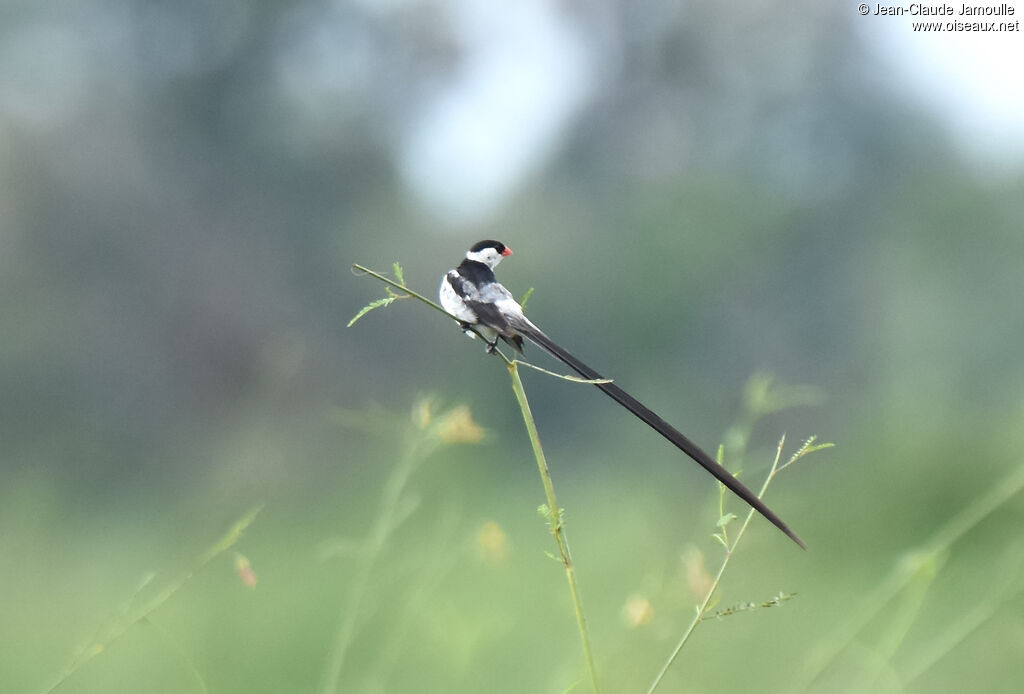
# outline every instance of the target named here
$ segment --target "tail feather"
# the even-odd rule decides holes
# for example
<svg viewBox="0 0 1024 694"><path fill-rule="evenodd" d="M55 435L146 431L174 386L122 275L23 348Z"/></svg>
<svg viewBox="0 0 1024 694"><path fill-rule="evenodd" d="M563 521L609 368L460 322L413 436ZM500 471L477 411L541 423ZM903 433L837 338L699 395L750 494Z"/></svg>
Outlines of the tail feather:
<svg viewBox="0 0 1024 694"><path fill-rule="evenodd" d="M806 549L806 545L788 525L776 514L753 492L688 438L613 382L594 384L600 389L656 431L700 465L735 494L756 510L802 548ZM605 378L559 346L533 324L515 326L518 331L541 348L588 380L595 380Z"/></svg>

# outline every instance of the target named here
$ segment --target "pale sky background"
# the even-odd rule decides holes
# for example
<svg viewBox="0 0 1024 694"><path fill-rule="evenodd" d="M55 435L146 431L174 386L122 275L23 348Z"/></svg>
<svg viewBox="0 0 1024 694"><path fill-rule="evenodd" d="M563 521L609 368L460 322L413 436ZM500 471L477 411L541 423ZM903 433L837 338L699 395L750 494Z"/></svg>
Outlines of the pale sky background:
<svg viewBox="0 0 1024 694"><path fill-rule="evenodd" d="M588 48L576 28L545 0L519 0L513 3L457 2L447 6L468 56L465 66L435 98L405 144L400 165L407 184L429 208L455 222L476 223L491 213L553 153L561 133L585 107L593 91L597 57Z"/></svg>
<svg viewBox="0 0 1024 694"><path fill-rule="evenodd" d="M882 55L893 71L893 84L946 123L965 155L984 168L990 166L1019 170L1024 162L1024 35L1020 31L995 33L925 33L912 31L911 20L945 18L877 17L870 16L855 23L865 42ZM959 21L1017 21L1024 18L1024 1L1005 3L1015 9L1015 14L1007 17L953 17ZM959 11L961 3L953 3L954 11Z"/></svg>
<svg viewBox="0 0 1024 694"><path fill-rule="evenodd" d="M426 114L404 142L399 157L404 182L425 207L455 226L477 224L496 213L517 188L555 153L560 134L571 125L593 96L599 71L606 68L596 51L590 50L579 28L566 21L553 5L543 0L524 0L499 6L465 0L447 6L471 55L464 68L427 105ZM887 71L879 80L944 122L967 160L980 170L998 174L1019 171L1024 160L1024 34L1019 32L989 33L914 33L910 22L937 18L860 16L851 0L850 14L868 57L876 57ZM1014 16L987 18L999 21L1021 19L1024 2L1008 3L1016 9Z"/></svg>

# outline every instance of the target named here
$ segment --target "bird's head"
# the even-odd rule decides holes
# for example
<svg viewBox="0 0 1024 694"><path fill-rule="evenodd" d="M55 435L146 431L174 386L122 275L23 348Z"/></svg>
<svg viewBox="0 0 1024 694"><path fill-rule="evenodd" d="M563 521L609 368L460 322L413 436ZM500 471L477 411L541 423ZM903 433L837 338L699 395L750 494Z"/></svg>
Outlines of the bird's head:
<svg viewBox="0 0 1024 694"><path fill-rule="evenodd" d="M500 242L492 240L484 240L473 245L466 254L466 258L472 261L480 262L485 264L492 269L496 267L501 260L505 257L513 254L512 250Z"/></svg>

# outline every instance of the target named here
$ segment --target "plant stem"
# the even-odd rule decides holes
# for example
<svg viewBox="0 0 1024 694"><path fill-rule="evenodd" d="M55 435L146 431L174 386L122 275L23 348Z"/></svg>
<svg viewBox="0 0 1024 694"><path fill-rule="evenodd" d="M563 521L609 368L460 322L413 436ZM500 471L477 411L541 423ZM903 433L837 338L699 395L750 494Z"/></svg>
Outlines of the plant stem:
<svg viewBox="0 0 1024 694"><path fill-rule="evenodd" d="M720 583L731 558L739 542L742 538L756 513L751 508L731 544L727 544L724 558L705 596L696 609L695 615L672 652L647 691L647 694L651 694L657 689L663 678L697 627L703 620ZM780 460L785 436L779 442L773 465L758 494L758 498L762 498L772 480L779 470Z"/></svg>
<svg viewBox="0 0 1024 694"><path fill-rule="evenodd" d="M106 650L117 640L136 624L149 621L150 616L184 586L194 575L208 564L233 546L255 519L262 507L258 506L251 509L241 518L215 543L206 550L198 559L194 567L165 588L154 597L114 624L86 648L77 654L72 660L43 691L43 694L49 694L58 688L81 667ZM140 590L150 581L148 577Z"/></svg>
<svg viewBox="0 0 1024 694"><path fill-rule="evenodd" d="M858 634L902 592L907 588L923 564L935 561L937 556L947 551L966 534L1002 505L1024 491L1024 465L1013 471L984 494L973 501L936 531L934 535L917 549L907 552L892 570L884 581L873 590L858 609L850 613L850 617L835 627L832 634L822 640L816 650L805 656L803 672L790 691L798 692L809 691L817 680L855 640Z"/></svg>
<svg viewBox="0 0 1024 694"><path fill-rule="evenodd" d="M395 519L398 515L401 498L407 483L418 465L424 461L439 445L440 440L419 431L411 435L403 454L391 472L383 488L375 517L365 539L359 558L359 564L349 586L348 600L340 614L333 645L329 653L320 689L323 694L335 694L338 690L342 671L361 616L365 595L370 587L373 569L395 527Z"/></svg>
<svg viewBox="0 0 1024 694"><path fill-rule="evenodd" d="M531 443L545 491L550 517L551 529L556 541L566 573L573 602L584 653L591 680L594 693L599 694L598 679L582 605L576 580L575 571L562 521L562 511L558 504L553 483L532 414L518 370L516 361L507 363L514 390Z"/></svg>

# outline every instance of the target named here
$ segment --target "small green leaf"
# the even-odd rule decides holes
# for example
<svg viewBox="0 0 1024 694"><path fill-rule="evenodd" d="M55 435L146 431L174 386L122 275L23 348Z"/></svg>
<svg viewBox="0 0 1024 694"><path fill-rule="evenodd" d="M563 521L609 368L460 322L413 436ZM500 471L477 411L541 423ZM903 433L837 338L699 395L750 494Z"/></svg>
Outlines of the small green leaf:
<svg viewBox="0 0 1024 694"><path fill-rule="evenodd" d="M805 456L816 451L834 447L834 444L829 442L819 444L815 443L818 436L810 436L780 469L784 468Z"/></svg>
<svg viewBox="0 0 1024 694"><path fill-rule="evenodd" d="M525 309L527 302L532 295L534 291L534 287L530 287L527 291L520 302L520 306Z"/></svg>
<svg viewBox="0 0 1024 694"><path fill-rule="evenodd" d="M712 534L712 536L715 540L721 544L724 548L729 549L728 544L723 535L719 533Z"/></svg>
<svg viewBox="0 0 1024 694"><path fill-rule="evenodd" d="M724 515L719 519L717 523L717 527L723 527L737 518L735 514L730 512Z"/></svg>
<svg viewBox="0 0 1024 694"><path fill-rule="evenodd" d="M371 310L382 307L387 306L396 300L395 296L391 296L376 300L365 306L351 319L346 327L350 327Z"/></svg>
<svg viewBox="0 0 1024 694"><path fill-rule="evenodd" d="M404 288L405 284L404 273L402 267L397 261L393 263L393 268L395 276L399 284L401 284Z"/></svg>
<svg viewBox="0 0 1024 694"><path fill-rule="evenodd" d="M761 608L768 608L778 606L783 602L792 599L796 594L788 594L781 592L779 594L766 601L758 603L750 601L744 603L740 603L718 610L713 614L716 619L735 615L742 612L752 611Z"/></svg>

